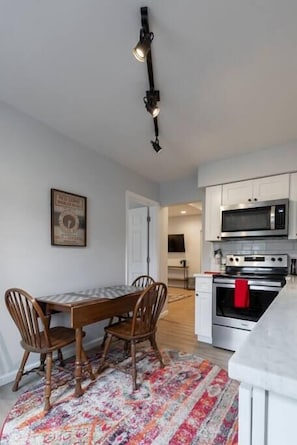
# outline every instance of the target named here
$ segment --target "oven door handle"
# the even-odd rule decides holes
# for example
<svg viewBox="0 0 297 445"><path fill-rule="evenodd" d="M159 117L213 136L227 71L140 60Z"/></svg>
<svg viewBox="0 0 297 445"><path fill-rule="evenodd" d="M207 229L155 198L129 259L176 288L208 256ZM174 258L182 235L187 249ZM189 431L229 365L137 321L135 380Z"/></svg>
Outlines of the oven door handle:
<svg viewBox="0 0 297 445"><path fill-rule="evenodd" d="M268 291L280 292L281 288L282 287L270 286L261 286L251 285L250 287L249 285L249 290Z"/></svg>

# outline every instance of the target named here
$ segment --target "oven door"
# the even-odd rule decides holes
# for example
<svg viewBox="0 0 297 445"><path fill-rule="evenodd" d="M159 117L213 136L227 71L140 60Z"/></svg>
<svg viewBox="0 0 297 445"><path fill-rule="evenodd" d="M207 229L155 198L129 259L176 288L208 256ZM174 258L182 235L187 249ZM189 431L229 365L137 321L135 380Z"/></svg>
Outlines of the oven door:
<svg viewBox="0 0 297 445"><path fill-rule="evenodd" d="M213 324L223 326L232 327L245 330L252 330L254 326L278 294L280 290L279 287L255 285L249 286L250 304L248 308L238 308L234 307L234 299L235 281L232 283L213 283Z"/></svg>

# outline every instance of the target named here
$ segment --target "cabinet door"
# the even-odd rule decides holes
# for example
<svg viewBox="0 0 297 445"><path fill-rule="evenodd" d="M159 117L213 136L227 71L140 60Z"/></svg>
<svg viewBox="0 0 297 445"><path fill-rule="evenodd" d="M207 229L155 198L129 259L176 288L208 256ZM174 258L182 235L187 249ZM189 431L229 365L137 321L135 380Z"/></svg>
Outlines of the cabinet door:
<svg viewBox="0 0 297 445"><path fill-rule="evenodd" d="M233 183L223 185L222 200L224 205L228 205L260 201L267 201L277 199L289 198L289 174L282 174L284 175L279 175L244 181Z"/></svg>
<svg viewBox="0 0 297 445"><path fill-rule="evenodd" d="M290 198L289 205L289 239L296 239L297 237L297 173L294 173L290 175L290 191L289 200Z"/></svg>
<svg viewBox="0 0 297 445"><path fill-rule="evenodd" d="M252 386L242 383L241 382L239 389L239 443L242 445L251 445L252 435Z"/></svg>
<svg viewBox="0 0 297 445"><path fill-rule="evenodd" d="M221 224L220 210L222 195L222 187L220 184L219 186L207 187L205 197L205 218L204 235L206 241L216 241L220 240Z"/></svg>
<svg viewBox="0 0 297 445"><path fill-rule="evenodd" d="M247 181L242 181L234 183L224 184L223 186L222 197L223 205L229 205L250 202L253 200L253 186L254 184L252 179Z"/></svg>
<svg viewBox="0 0 297 445"><path fill-rule="evenodd" d="M195 333L198 337L198 340L203 342L212 343L212 279L211 275L203 275L197 276L195 280Z"/></svg>
<svg viewBox="0 0 297 445"><path fill-rule="evenodd" d="M208 343L212 343L212 315L211 311L212 307L211 300L212 296L211 293L207 293L199 292L199 294L195 296L196 300L195 301L197 309L196 314L197 318L195 320L195 331L199 341L207 342Z"/></svg>
<svg viewBox="0 0 297 445"><path fill-rule="evenodd" d="M269 177L265 177L254 180L254 190L253 194L254 200L259 201L266 201L270 200L288 198L289 196L289 174L280 175Z"/></svg>

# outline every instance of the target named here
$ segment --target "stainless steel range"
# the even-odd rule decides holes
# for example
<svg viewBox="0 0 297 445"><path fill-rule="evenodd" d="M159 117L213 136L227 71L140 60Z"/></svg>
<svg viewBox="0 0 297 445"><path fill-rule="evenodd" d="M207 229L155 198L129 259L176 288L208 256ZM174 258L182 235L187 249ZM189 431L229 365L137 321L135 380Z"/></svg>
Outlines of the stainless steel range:
<svg viewBox="0 0 297 445"><path fill-rule="evenodd" d="M275 298L286 282L285 278L288 273L288 257L286 254L268 255L227 255L226 260L226 273L213 276L213 300L212 327L213 345L235 351L240 345ZM247 287L245 289L248 295L248 302L241 307L235 304L235 290L239 284ZM240 283L235 281L240 279Z"/></svg>

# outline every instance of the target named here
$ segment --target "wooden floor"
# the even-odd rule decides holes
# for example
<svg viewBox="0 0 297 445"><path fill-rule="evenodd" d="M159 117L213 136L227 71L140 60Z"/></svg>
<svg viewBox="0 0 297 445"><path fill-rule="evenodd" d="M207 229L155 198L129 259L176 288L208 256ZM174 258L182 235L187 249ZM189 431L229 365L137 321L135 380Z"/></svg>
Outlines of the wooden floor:
<svg viewBox="0 0 297 445"><path fill-rule="evenodd" d="M208 344L197 341L197 338L194 332L194 323L195 301L194 291L188 291L193 294L191 297L167 304L168 314L164 318L160 319L158 324L157 341L160 348L168 348L193 353L214 363L225 369L228 369L228 361L233 353L223 349L214 347ZM170 288L170 292L178 292L181 290L174 288Z"/></svg>
<svg viewBox="0 0 297 445"><path fill-rule="evenodd" d="M165 348L177 350L185 352L193 353L218 365L223 368L227 369L228 365L228 361L232 354L232 352L213 347L205 343L198 342L194 330L194 291L189 291L193 296L167 304L168 313L164 318L160 319L158 325L157 340L159 348ZM40 377L34 377L34 374L27 377L27 384L21 386L19 391L15 392L11 392L12 383L0 387L0 428L6 416L10 409L21 394L25 390ZM181 289L170 288L170 292L175 292L179 293Z"/></svg>

